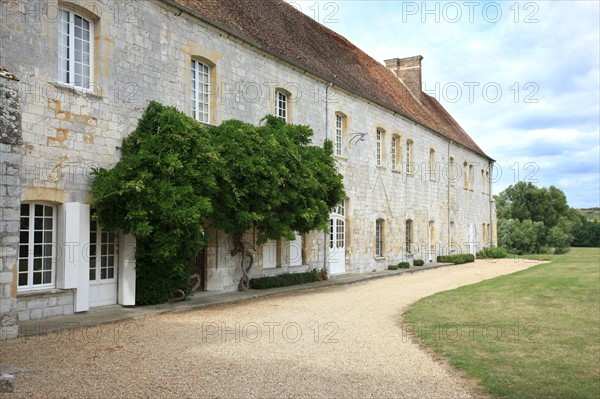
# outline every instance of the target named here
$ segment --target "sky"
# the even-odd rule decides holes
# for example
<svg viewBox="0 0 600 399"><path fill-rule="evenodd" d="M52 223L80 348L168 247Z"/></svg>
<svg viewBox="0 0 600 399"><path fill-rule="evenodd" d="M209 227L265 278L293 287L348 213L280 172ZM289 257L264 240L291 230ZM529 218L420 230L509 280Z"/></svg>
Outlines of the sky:
<svg viewBox="0 0 600 399"><path fill-rule="evenodd" d="M600 2L596 1L372 1L341 1L287 0L290 4L324 25L345 37L377 61L422 55L423 90L437 99L490 157L496 160L494 175L494 195L519 181L530 182L539 187L556 186L565 192L570 206L578 208L600 207Z"/></svg>

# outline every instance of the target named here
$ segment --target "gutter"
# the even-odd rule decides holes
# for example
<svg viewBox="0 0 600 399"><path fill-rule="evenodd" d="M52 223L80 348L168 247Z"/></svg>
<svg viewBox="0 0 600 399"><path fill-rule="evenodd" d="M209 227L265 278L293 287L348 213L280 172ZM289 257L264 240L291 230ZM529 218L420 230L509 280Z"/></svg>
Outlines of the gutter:
<svg viewBox="0 0 600 399"><path fill-rule="evenodd" d="M333 82L329 82L329 83L325 88L325 141L329 140L328 139L329 127L329 103L328 99L329 99L328 93L330 88L333 87ZM327 232L323 232L323 267L328 273L330 275L329 271L327 268Z"/></svg>

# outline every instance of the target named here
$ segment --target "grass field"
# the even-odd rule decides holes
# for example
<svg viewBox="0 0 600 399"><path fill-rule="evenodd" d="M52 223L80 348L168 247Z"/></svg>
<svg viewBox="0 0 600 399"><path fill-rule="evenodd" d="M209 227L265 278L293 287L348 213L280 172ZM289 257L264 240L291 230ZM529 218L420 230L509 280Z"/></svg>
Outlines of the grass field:
<svg viewBox="0 0 600 399"><path fill-rule="evenodd" d="M448 358L452 364L479 380L491 394L504 398L594 398L600 398L600 248L573 248L570 253L563 255L543 255L553 261L513 274L438 294L419 301L406 312L405 319L425 345Z"/></svg>

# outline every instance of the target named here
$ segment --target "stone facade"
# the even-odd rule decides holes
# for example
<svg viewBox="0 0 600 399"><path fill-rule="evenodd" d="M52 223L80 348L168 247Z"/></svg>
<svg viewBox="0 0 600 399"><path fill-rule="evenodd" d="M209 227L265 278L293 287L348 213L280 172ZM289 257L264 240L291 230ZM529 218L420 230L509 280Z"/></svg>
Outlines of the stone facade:
<svg viewBox="0 0 600 399"><path fill-rule="evenodd" d="M0 339L15 337L18 333L17 325L15 271L17 260L17 249L19 241L19 213L21 197L21 167L23 156L23 146L20 104L18 94L13 85L19 81L17 77L4 68L0 68L0 210Z"/></svg>
<svg viewBox="0 0 600 399"><path fill-rule="evenodd" d="M0 313L0 318L18 313L23 320L89 310L89 235L90 171L97 166L109 168L121 158L117 146L136 126L138 118L152 99L190 113L191 83L190 60L197 60L210 67L210 125L234 118L257 125L266 114L275 113L274 96L276 88L289 94L289 122L308 125L315 131L314 143L336 138L336 115L343 115L342 152L337 158L346 188L343 272L366 272L405 260L420 259L435 261L435 255L457 252L471 252L495 240L495 211L484 179L492 160L356 93L337 86L240 38L236 37L178 7L175 2L154 0L122 4L109 0L62 2L51 0L30 1L2 1L0 40L3 66L21 78L21 82L4 78L3 93L18 93L21 99L22 141L5 143L3 126L1 150L5 179L0 186L2 196L2 298L9 300ZM57 213L55 266L52 288L38 292L19 289L16 279L19 204L51 204ZM93 22L92 86L86 91L60 82L58 75L58 11L60 6ZM273 245L276 267L267 267L262 248L258 248L254 275L270 275L285 271L301 271L330 265L329 233L313 232L293 244L281 241ZM241 273L232 254L228 236L212 230L205 257L205 290L236 290ZM120 235L118 297L116 303L131 305L135 294L134 239ZM375 256L376 220L382 220L382 254ZM473 165L472 183L464 189L462 164ZM406 220L412 220L412 249L405 251ZM412 142L410 174L404 169L407 139ZM451 156L457 166L455 183L448 182L448 164ZM392 170L391 140L397 137L397 170ZM435 173L429 173L430 150L435 150ZM380 128L380 166L377 165L377 132ZM491 235L486 240L483 230L488 224ZM418 85L412 73L410 87ZM291 260L301 256L301 262Z"/></svg>

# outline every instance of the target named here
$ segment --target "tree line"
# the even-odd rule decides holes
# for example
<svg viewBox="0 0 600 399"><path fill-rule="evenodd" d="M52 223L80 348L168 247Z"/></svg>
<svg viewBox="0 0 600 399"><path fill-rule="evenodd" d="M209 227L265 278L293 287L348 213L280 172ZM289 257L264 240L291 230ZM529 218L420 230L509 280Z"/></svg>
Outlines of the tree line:
<svg viewBox="0 0 600 399"><path fill-rule="evenodd" d="M498 244L512 253L519 254L548 253L566 253L571 246L590 247L600 247L600 223L590 221L577 209L569 207L564 192L554 186L538 188L531 183L520 182L510 186L495 197L498 223Z"/></svg>

